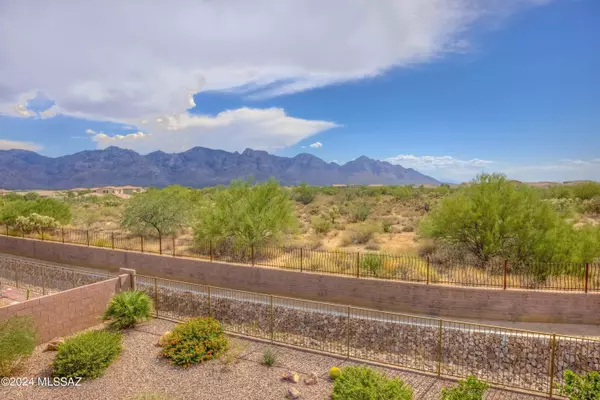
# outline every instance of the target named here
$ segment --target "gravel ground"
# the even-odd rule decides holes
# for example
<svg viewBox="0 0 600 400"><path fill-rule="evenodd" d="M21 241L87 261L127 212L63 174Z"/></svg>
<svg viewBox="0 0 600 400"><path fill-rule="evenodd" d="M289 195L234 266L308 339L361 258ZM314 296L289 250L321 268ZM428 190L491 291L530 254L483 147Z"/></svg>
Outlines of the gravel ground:
<svg viewBox="0 0 600 400"><path fill-rule="evenodd" d="M232 348L237 350L230 353L232 357L225 357L183 370L169 365L158 356L159 348L155 345L161 333L171 329L174 324L167 321L155 320L125 333L123 352L102 377L92 381L84 382L78 387L0 387L0 398L30 400L130 399L141 393L165 394L168 399L202 399L261 400L284 399L288 383L281 381L281 374L287 370L293 370L303 375L313 372L319 375L319 382L313 386L307 386L302 381L294 386L302 392L302 399L328 399L333 388L326 375L331 366L343 366L357 363L323 355L277 346L272 347L277 355L277 364L271 368L261 365L263 350L270 345L231 337ZM450 381L412 372L381 368L386 374L399 376L414 388L416 400L439 399L440 388L453 384ZM46 347L42 345L37 348L35 353L17 375L23 377L45 377L51 374L50 365L56 353L41 351ZM531 400L543 398L509 391L491 390L485 398L489 400Z"/></svg>

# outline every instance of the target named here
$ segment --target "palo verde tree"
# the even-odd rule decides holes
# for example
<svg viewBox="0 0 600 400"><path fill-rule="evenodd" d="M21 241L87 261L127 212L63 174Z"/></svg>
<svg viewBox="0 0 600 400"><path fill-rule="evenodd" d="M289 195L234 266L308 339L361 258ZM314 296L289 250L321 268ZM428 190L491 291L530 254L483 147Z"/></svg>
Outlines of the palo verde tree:
<svg viewBox="0 0 600 400"><path fill-rule="evenodd" d="M124 211L121 226L137 234L156 234L159 238L167 235L174 234L176 230L189 223L192 213L192 205L189 193L190 190L179 186L172 186L161 190L152 188L143 193L135 194L128 202Z"/></svg>
<svg viewBox="0 0 600 400"><path fill-rule="evenodd" d="M502 174L480 174L469 186L442 200L436 208L421 222L420 231L425 236L466 249L476 257L482 266L495 257L501 257L509 260L516 264L531 262L578 262L591 261L600 254L600 247L597 241L600 236L596 228L575 229L555 212L551 205L541 200L539 192L527 186L508 181Z"/></svg>
<svg viewBox="0 0 600 400"><path fill-rule="evenodd" d="M0 223L12 225L16 224L18 217L28 217L33 214L50 217L59 223L63 224L67 224L71 221L72 215L71 208L68 203L51 198L47 198L31 196L29 201L22 197L17 197L3 196L0 202Z"/></svg>
<svg viewBox="0 0 600 400"><path fill-rule="evenodd" d="M294 228L296 224L296 219L293 213L293 206L288 194L274 179L253 186L251 181L233 181L229 186L218 188L204 204L200 209L199 215L194 230L196 240L203 244L208 241L219 242L227 241L236 245L262 245L276 240L281 234Z"/></svg>

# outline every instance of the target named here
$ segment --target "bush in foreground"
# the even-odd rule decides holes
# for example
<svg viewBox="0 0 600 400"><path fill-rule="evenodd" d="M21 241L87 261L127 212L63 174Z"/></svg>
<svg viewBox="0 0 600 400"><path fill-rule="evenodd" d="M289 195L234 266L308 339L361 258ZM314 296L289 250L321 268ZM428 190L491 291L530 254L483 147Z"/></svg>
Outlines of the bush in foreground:
<svg viewBox="0 0 600 400"><path fill-rule="evenodd" d="M571 400L583 400L600 399L600 372L595 371L582 375L578 375L569 369L564 372L564 382L561 393L562 395L566 395Z"/></svg>
<svg viewBox="0 0 600 400"><path fill-rule="evenodd" d="M341 374L334 382L334 387L332 395L332 400L375 400L382 399L411 400L413 397L412 388L397 378L387 378L386 376L367 367L361 366L355 367L346 367L342 369Z"/></svg>
<svg viewBox="0 0 600 400"><path fill-rule="evenodd" d="M152 299L146 293L139 291L126 291L117 294L112 297L107 308L104 313L102 319L109 322L109 328L119 330L134 327L137 323L148 320L153 312Z"/></svg>
<svg viewBox="0 0 600 400"><path fill-rule="evenodd" d="M122 338L120 333L100 330L84 332L71 337L59 346L57 355L53 363L53 373L55 377L73 378L80 377L84 379L92 379L101 376L109 365L117 358L121 350L121 342Z"/></svg>
<svg viewBox="0 0 600 400"><path fill-rule="evenodd" d="M32 354L36 346L37 332L33 319L29 316L16 316L0 321L0 377L10 376L23 360Z"/></svg>
<svg viewBox="0 0 600 400"><path fill-rule="evenodd" d="M465 380L459 381L457 385L451 388L442 389L442 400L482 400L485 393L489 386L485 383L479 380L474 376L470 376Z"/></svg>
<svg viewBox="0 0 600 400"><path fill-rule="evenodd" d="M168 359L169 364L180 366L186 368L193 364L197 364L217 357L223 353L227 348L228 344L221 325L216 319L209 317L199 317L187 321L176 326L168 337L167 342L162 351L162 355Z"/></svg>

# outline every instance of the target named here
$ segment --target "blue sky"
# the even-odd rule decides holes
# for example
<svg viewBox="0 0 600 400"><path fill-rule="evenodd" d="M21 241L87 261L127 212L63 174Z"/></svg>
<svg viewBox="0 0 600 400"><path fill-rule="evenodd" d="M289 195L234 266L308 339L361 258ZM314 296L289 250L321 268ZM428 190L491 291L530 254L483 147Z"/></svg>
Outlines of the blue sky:
<svg viewBox="0 0 600 400"><path fill-rule="evenodd" d="M391 0L378 3L356 0L350 8L341 0L328 3L283 1L275 7L268 1L189 2L166 19L158 2L141 11L132 5L104 7L102 2L83 3L65 0L32 9L32 3L0 1L0 35L12 40L0 42L0 83L0 149L23 147L51 157L114 145L145 153L156 150L176 152L198 145L234 151L250 147L289 157L305 151L340 164L362 155L412 167L442 180L465 181L481 171L498 171L521 180L600 179L600 24L600 2L589 0L481 0L476 7L467 0ZM121 23L130 28L115 33L104 28ZM35 27L23 33L23 26Z"/></svg>

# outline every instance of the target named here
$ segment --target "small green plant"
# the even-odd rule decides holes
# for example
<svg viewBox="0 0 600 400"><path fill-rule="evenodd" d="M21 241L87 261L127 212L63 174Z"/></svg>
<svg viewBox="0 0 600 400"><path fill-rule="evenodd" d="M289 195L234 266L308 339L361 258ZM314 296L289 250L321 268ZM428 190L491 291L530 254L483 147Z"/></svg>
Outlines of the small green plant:
<svg viewBox="0 0 600 400"><path fill-rule="evenodd" d="M369 205L365 203L360 203L351 209L350 212L349 218L351 222L361 222L365 221L368 217L371 211L371 209Z"/></svg>
<svg viewBox="0 0 600 400"><path fill-rule="evenodd" d="M33 319L29 316L15 316L0 321L0 377L5 377L9 376L17 369L21 362L32 354L36 346L37 332Z"/></svg>
<svg viewBox="0 0 600 400"><path fill-rule="evenodd" d="M457 386L442 389L442 400L482 400L485 393L490 386L481 381L474 376L470 376L465 380L458 381Z"/></svg>
<svg viewBox="0 0 600 400"><path fill-rule="evenodd" d="M332 400L354 400L377 399L411 400L413 397L412 388L397 378L388 378L381 373L374 371L370 368L363 366L357 366L355 367L346 367L342 369L341 374L334 382L333 392L331 396Z"/></svg>
<svg viewBox="0 0 600 400"><path fill-rule="evenodd" d="M121 350L121 344L122 338L120 333L101 330L96 330L78 334L68 339L59 346L57 355L53 363L53 373L55 377L73 378L80 377L84 379L92 379L101 376L112 362L117 358Z"/></svg>
<svg viewBox="0 0 600 400"><path fill-rule="evenodd" d="M597 371L590 372L586 374L579 375L570 370L566 370L564 373L564 382L561 390L561 394L567 396L571 400L583 400L600 399L600 373Z"/></svg>
<svg viewBox="0 0 600 400"><path fill-rule="evenodd" d="M133 327L138 323L149 319L153 310L151 298L146 293L139 291L126 291L117 294L112 297L106 310L102 318L105 321L109 321L108 328L120 330Z"/></svg>
<svg viewBox="0 0 600 400"><path fill-rule="evenodd" d="M389 219L384 219L382 222L382 229L384 233L391 233L393 230L393 221Z"/></svg>
<svg viewBox="0 0 600 400"><path fill-rule="evenodd" d="M331 221L326 219L319 216L311 218L311 224L316 234L325 234L329 232L332 226Z"/></svg>
<svg viewBox="0 0 600 400"><path fill-rule="evenodd" d="M337 367L331 367L329 371L329 376L331 380L336 380L341 374L341 370Z"/></svg>
<svg viewBox="0 0 600 400"><path fill-rule="evenodd" d="M381 256L377 254L363 254L360 258L360 267L367 275L372 276L378 276L381 271L383 264Z"/></svg>
<svg viewBox="0 0 600 400"><path fill-rule="evenodd" d="M180 366L186 368L193 364L201 363L220 356L228 348L228 341L224 334L222 326L216 319L209 317L199 317L187 321L176 326L169 336L167 342L162 351L162 356L168 359L169 364Z"/></svg>
<svg viewBox="0 0 600 400"><path fill-rule="evenodd" d="M239 358L240 354L244 352L249 344L237 341L233 341L230 345L225 353L221 359L221 361L226 367L232 363Z"/></svg>
<svg viewBox="0 0 600 400"><path fill-rule="evenodd" d="M30 290L31 289L27 288L26 293L26 300L29 300L30 298Z"/></svg>
<svg viewBox="0 0 600 400"><path fill-rule="evenodd" d="M345 231L341 241L341 245L346 246L352 244L365 244L369 242L380 230L380 225L375 223L363 223Z"/></svg>
<svg viewBox="0 0 600 400"><path fill-rule="evenodd" d="M317 193L316 188L309 186L305 183L302 184L294 188L292 193L292 197L297 201L305 205L310 204L314 199Z"/></svg>
<svg viewBox="0 0 600 400"><path fill-rule="evenodd" d="M269 347L264 350L263 355L263 363L269 367L271 367L275 364L276 360L276 354L273 350L273 349Z"/></svg>
<svg viewBox="0 0 600 400"><path fill-rule="evenodd" d="M112 246L112 242L107 239L101 238L102 239L97 239L91 242L91 246L96 247L103 247L108 248Z"/></svg>

